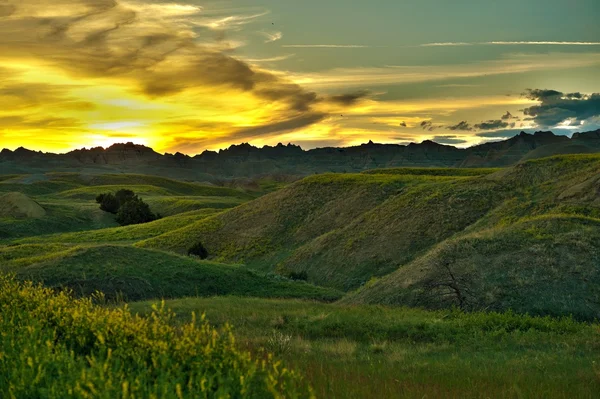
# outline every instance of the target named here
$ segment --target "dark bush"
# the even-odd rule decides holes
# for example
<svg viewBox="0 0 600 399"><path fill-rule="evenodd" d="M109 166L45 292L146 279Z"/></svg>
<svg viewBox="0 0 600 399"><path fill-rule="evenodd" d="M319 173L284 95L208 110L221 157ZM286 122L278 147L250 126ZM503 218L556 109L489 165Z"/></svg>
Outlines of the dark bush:
<svg viewBox="0 0 600 399"><path fill-rule="evenodd" d="M96 202L99 204L101 204L103 201L106 194L99 194L96 198Z"/></svg>
<svg viewBox="0 0 600 399"><path fill-rule="evenodd" d="M191 256L196 256L200 258L201 259L206 259L208 256L208 252L201 242L199 242L194 245L188 250L188 255Z"/></svg>
<svg viewBox="0 0 600 399"><path fill-rule="evenodd" d="M96 200L101 199L100 208L102 210L111 213L115 214L118 212L119 208L119 203L117 199L113 194L109 193L105 194L102 194L98 196Z"/></svg>
<svg viewBox="0 0 600 399"><path fill-rule="evenodd" d="M122 189L118 191L117 191L115 195L115 196L119 203L119 206L121 206L127 202L134 199L136 197L135 193L131 190L126 189Z"/></svg>
<svg viewBox="0 0 600 399"><path fill-rule="evenodd" d="M117 214L116 221L123 226L127 225L145 223L156 220L156 216L152 213L148 204L135 195L133 198L128 200L119 207Z"/></svg>
<svg viewBox="0 0 600 399"><path fill-rule="evenodd" d="M298 280L307 281L308 279L308 275L306 271L296 272L293 271L288 274L288 277L293 280Z"/></svg>

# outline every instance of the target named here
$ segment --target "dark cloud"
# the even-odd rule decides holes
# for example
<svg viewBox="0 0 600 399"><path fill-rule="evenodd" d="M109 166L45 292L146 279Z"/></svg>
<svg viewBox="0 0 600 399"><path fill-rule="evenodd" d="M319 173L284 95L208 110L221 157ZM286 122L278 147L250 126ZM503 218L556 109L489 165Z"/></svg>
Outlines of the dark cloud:
<svg viewBox="0 0 600 399"><path fill-rule="evenodd" d="M564 93L553 90L528 89L524 94L525 97L541 102L539 104L523 109L524 114L530 117L528 120L533 120L539 127L549 127L557 125L563 122L570 121L570 125L580 125L589 119L600 116L600 93L587 94L577 93Z"/></svg>
<svg viewBox="0 0 600 399"><path fill-rule="evenodd" d="M449 126L448 125L447 129L455 131L457 130L466 131L470 131L474 129L466 122L468 121L462 121L455 125Z"/></svg>
<svg viewBox="0 0 600 399"><path fill-rule="evenodd" d="M503 120L509 120L514 119L518 120L519 118L514 116L508 111L507 110L506 114L502 115L501 118Z"/></svg>
<svg viewBox="0 0 600 399"><path fill-rule="evenodd" d="M500 129L508 127L512 124L509 123L501 120L487 120L489 121L482 122L478 124L475 124L474 127L479 130L489 130Z"/></svg>
<svg viewBox="0 0 600 399"><path fill-rule="evenodd" d="M467 143L467 141L458 137L459 136L435 136L432 138L432 142L433 141L440 144L447 144L451 145L456 144L462 144Z"/></svg>
<svg viewBox="0 0 600 399"><path fill-rule="evenodd" d="M322 101L330 101L343 106L351 105L365 96L365 92L323 98L318 95L267 71L256 69L244 62L226 53L228 46L203 43L194 36L197 32L192 26L183 26L180 20L170 24L169 18L158 19L137 3L123 3L117 0L57 0L47 4L34 0L8 0L8 5L1 6L0 15L17 12L0 23L0 53L7 57L36 57L52 63L76 76L129 79L137 84L140 91L149 96L167 96L186 90L209 87L230 89L251 93L262 100L287 104L291 112L310 112L312 106Z"/></svg>
<svg viewBox="0 0 600 399"><path fill-rule="evenodd" d="M78 129L82 126L79 120L72 118L50 117L29 116L17 115L7 115L5 116L0 116L0 129L6 129L23 130L43 128Z"/></svg>
<svg viewBox="0 0 600 399"><path fill-rule="evenodd" d="M336 103L346 106L353 105L359 101L365 98L369 95L369 92L365 90L361 90L353 93L344 94L331 96L329 101Z"/></svg>
<svg viewBox="0 0 600 399"><path fill-rule="evenodd" d="M309 113L287 120L238 130L228 137L238 139L253 138L274 133L281 132L291 131L306 127L321 121L326 118L327 115L322 113Z"/></svg>
<svg viewBox="0 0 600 399"><path fill-rule="evenodd" d="M435 127L431 121L423 121L420 123L420 127L424 130L432 131L436 129L437 127L436 125Z"/></svg>

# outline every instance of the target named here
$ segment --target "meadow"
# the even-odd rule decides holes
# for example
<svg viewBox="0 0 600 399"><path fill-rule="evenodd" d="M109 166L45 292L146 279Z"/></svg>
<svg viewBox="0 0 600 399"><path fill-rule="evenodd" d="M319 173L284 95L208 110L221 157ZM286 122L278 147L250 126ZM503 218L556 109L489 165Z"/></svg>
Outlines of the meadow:
<svg viewBox="0 0 600 399"><path fill-rule="evenodd" d="M73 397L308 397L341 398L422 397L594 398L600 390L600 301L600 155L567 155L533 160L502 169L393 168L354 173L313 175L298 181L263 179L236 187L183 181L147 175L54 173L0 177L0 272L2 289L0 293L0 397ZM113 215L99 210L95 195L124 188L133 190L162 218L145 224L119 226ZM208 260L188 255L188 250L200 242L207 250ZM194 344L207 348L204 353L194 352Z"/></svg>

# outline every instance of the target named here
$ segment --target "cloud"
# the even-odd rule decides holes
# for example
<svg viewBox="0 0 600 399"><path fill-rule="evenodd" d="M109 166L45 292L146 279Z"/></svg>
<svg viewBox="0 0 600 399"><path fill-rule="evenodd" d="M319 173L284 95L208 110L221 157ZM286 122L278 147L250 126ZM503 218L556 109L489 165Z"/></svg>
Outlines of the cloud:
<svg viewBox="0 0 600 399"><path fill-rule="evenodd" d="M437 42L421 44L418 46L423 47L447 47L464 46L487 45L547 45L570 46L596 46L600 45L600 42L592 42L570 41L488 41L486 42Z"/></svg>
<svg viewBox="0 0 600 399"><path fill-rule="evenodd" d="M448 125L447 129L455 131L456 130L466 131L470 131L473 130L473 127L466 122L468 121L462 121L455 125L449 126Z"/></svg>
<svg viewBox="0 0 600 399"><path fill-rule="evenodd" d="M92 2L81 0L59 0L57 4L41 4L35 0L9 0L11 6L16 7L16 14L0 23L0 52L5 56L21 57L26 56L37 58L79 76L126 80L139 87L140 92L152 97L161 97L175 94L198 87L222 87L249 93L266 100L287 103L294 111L305 111L318 101L316 94L267 71L254 68L244 62L199 41L194 28L199 22L180 18L179 13L172 17L168 14L161 19L156 19L155 10L148 6L111 0L99 0ZM223 18L223 21L244 21L263 14L257 14L253 16ZM192 9L182 6L181 13L189 13Z"/></svg>
<svg viewBox="0 0 600 399"><path fill-rule="evenodd" d="M309 113L297 117L282 121L275 122L259 126L255 126L247 128L242 128L228 136L233 139L242 139L253 138L274 133L293 131L306 127L321 121L327 117L327 115L323 113Z"/></svg>
<svg viewBox="0 0 600 399"><path fill-rule="evenodd" d="M511 125L511 124L502 120L487 120L489 121L482 122L478 124L475 124L474 127L475 128L479 130L491 130L505 128Z"/></svg>
<svg viewBox="0 0 600 399"><path fill-rule="evenodd" d="M506 114L502 115L501 118L503 120L510 120L512 119L519 120L519 118L514 116L508 111L507 110Z"/></svg>
<svg viewBox="0 0 600 399"><path fill-rule="evenodd" d="M266 38L265 43L270 43L274 42L283 38L283 36L282 32L259 32Z"/></svg>
<svg viewBox="0 0 600 399"><path fill-rule="evenodd" d="M353 93L344 94L331 96L329 100L340 105L349 106L354 105L362 99L366 98L369 94L369 92L365 90L361 90Z"/></svg>
<svg viewBox="0 0 600 399"><path fill-rule="evenodd" d="M600 53L549 53L545 54L509 54L500 59L462 64L436 65L403 65L379 67L359 68L337 68L322 72L289 74L290 78L297 83L313 89L323 88L327 89L374 86L413 84L419 82L437 81L523 73L538 71L571 69L596 66L600 65Z"/></svg>
<svg viewBox="0 0 600 399"><path fill-rule="evenodd" d="M431 121L422 121L419 126L424 130L432 131L436 129L437 127L436 125L435 127Z"/></svg>
<svg viewBox="0 0 600 399"><path fill-rule="evenodd" d="M287 48L345 48L349 49L354 48L368 48L371 46L361 45L348 45L328 44L296 44L292 45L282 45L282 47Z"/></svg>
<svg viewBox="0 0 600 399"><path fill-rule="evenodd" d="M530 117L528 120L533 120L539 127L551 127L567 122L571 125L580 125L593 118L600 116L600 93L585 94L577 92L575 93L563 93L555 90L543 89L528 89L524 94L525 97L534 100L539 101L539 105L534 105L523 110L524 114Z"/></svg>
<svg viewBox="0 0 600 399"><path fill-rule="evenodd" d="M435 136L432 138L432 142L433 141L440 144L447 144L451 145L458 144L464 144L468 142L467 140L462 139L457 136Z"/></svg>

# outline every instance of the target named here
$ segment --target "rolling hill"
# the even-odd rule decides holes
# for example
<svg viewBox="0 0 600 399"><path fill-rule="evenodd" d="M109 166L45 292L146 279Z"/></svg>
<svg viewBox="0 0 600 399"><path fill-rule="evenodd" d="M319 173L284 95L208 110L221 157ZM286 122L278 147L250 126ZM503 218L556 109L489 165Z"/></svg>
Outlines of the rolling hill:
<svg viewBox="0 0 600 399"><path fill-rule="evenodd" d="M82 246L71 246L63 244L57 244L50 246L31 244L0 248L0 257L2 264L0 271L14 273L18 279L44 283L47 287L70 288L78 295L88 296L98 291L103 292L108 300L117 299L131 301L156 298L176 298L190 296L237 295L244 296L283 298L301 298L331 301L339 298L341 294L332 289L322 288L302 282L295 282L254 272L244 267L197 260L156 251L118 245Z"/></svg>
<svg viewBox="0 0 600 399"><path fill-rule="evenodd" d="M183 253L198 240L204 243L213 259L223 262L242 262L253 268L284 274L306 272L310 282L347 291L361 290L350 295L343 301L423 306L435 308L457 306L470 309L511 309L538 314L573 314L585 318L599 317L600 313L598 298L598 235L600 215L600 155L565 155L528 161L501 170L451 169L452 173L435 169L428 175L421 169L386 169L360 174L326 174L306 178L281 190L170 232L138 242L136 246ZM470 299L460 298L454 288L448 288L448 265L467 283Z"/></svg>

